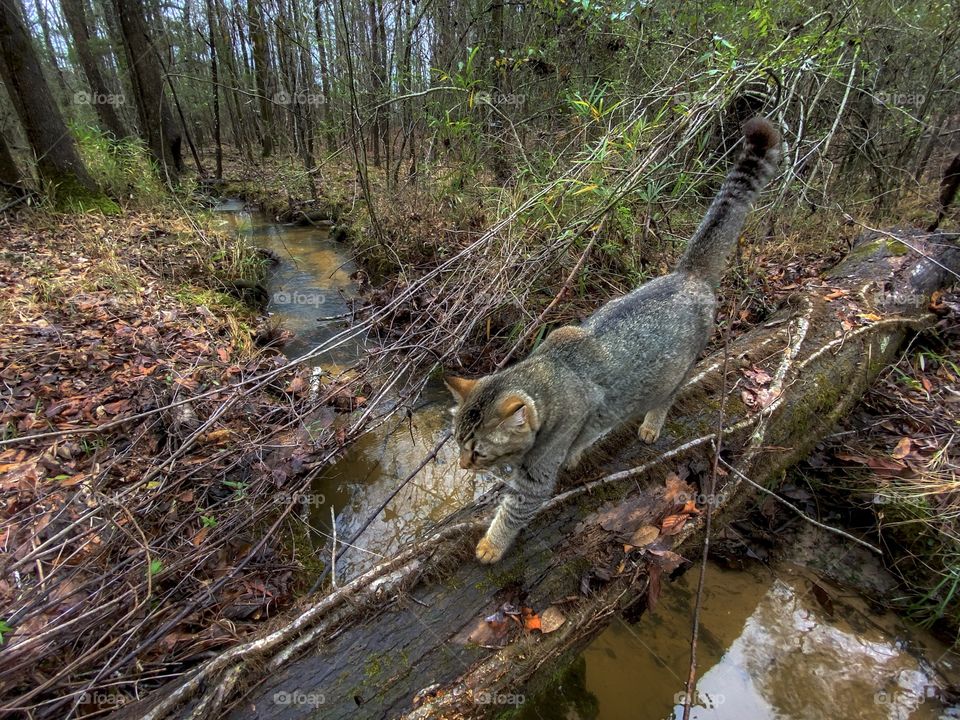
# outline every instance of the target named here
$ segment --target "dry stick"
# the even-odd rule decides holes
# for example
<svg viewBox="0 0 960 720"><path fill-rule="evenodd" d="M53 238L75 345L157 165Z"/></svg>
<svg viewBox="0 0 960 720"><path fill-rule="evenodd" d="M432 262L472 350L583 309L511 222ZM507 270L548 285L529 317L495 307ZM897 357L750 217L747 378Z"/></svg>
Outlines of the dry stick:
<svg viewBox="0 0 960 720"><path fill-rule="evenodd" d="M337 588L336 571L336 556L337 534L336 517L333 505L331 505L330 510L332 529L331 567L331 580L333 588Z"/></svg>
<svg viewBox="0 0 960 720"><path fill-rule="evenodd" d="M727 395L727 369L729 353L729 344L733 313L731 312L728 317L724 340L724 355L721 370L721 398L717 426L715 449L706 501L704 541L698 580L691 635L690 662L684 701L683 720L689 720L691 708L696 689L697 645L701 610L709 550L711 525L718 467L721 452ZM729 305L733 309L735 302Z"/></svg>
<svg viewBox="0 0 960 720"><path fill-rule="evenodd" d="M324 570L308 591L308 595L315 593L321 586L328 573L335 569L335 562L350 546L354 545L374 520L407 484L411 480L433 459L437 456L439 451L452 435L452 431L447 431L426 457L421 462L377 508L368 518L347 544L342 544L340 552L335 554L332 566Z"/></svg>
<svg viewBox="0 0 960 720"><path fill-rule="evenodd" d="M763 493L768 495L792 510L803 519L819 528L838 535L858 544L877 554L882 556L882 550L875 546L857 537L838 528L820 522L806 514L794 505L767 488L751 479L738 469L721 459L720 462L740 479Z"/></svg>

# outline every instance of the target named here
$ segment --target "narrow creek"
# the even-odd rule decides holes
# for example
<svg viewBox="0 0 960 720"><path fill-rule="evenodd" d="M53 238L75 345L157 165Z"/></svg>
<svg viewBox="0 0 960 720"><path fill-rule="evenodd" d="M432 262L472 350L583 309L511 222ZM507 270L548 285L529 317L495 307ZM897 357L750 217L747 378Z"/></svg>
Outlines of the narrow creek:
<svg viewBox="0 0 960 720"><path fill-rule="evenodd" d="M942 689L960 675L955 655L931 636L888 613L879 612L844 583L830 587L812 567L833 553L838 567L868 565L809 528L786 556L771 565L733 572L710 563L701 612L697 695L691 717L711 720L847 718L913 720L960 717L960 711L941 701ZM632 624L618 619L589 645L568 672L524 704L518 716L525 719L659 720L682 717L683 690L688 670L690 624L696 595L697 565L665 587L658 605ZM298 356L339 332L348 313L359 292L350 275L357 269L346 247L332 240L324 229L276 224L261 213L247 211L241 201L228 201L216 208L228 227L281 258L268 280L268 308L295 336L283 349L288 358ZM344 459L318 478L311 492L310 517L317 552L325 548L334 509L339 537L353 537L369 516L422 461L450 426L449 399L444 388L429 383L410 418L399 417L358 441ZM455 449L449 443L391 500L338 565L338 576L351 577L403 545L425 528L488 490L490 482L458 467ZM338 347L316 364L320 372L340 373L363 354L361 343ZM878 583L885 572L878 566L865 571Z"/></svg>

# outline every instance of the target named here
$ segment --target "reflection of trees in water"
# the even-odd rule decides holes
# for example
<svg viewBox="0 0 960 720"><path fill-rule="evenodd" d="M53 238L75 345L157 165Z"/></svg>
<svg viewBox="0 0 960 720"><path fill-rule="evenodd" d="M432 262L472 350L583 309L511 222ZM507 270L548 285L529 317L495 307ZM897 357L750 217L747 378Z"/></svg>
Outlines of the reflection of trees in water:
<svg viewBox="0 0 960 720"><path fill-rule="evenodd" d="M586 678L586 658L580 654L562 673L557 676L555 681L534 696L528 697L515 720L544 720L558 718L566 720L596 720L599 716L599 699L587 689Z"/></svg>
<svg viewBox="0 0 960 720"><path fill-rule="evenodd" d="M336 464L315 487L332 498L349 486L350 498L337 518L338 540L352 538L368 519L370 515L419 465L440 439L449 422L443 405L433 404L416 412L412 423L390 423L358 441L343 460ZM421 534L425 529L471 501L494 482L458 468L456 449L448 442L429 463L406 484L371 523L356 542L358 549L348 550L338 563L338 574L343 578L352 577L373 565L380 555L389 555ZM323 507L326 519L318 513L317 521L326 530L329 525L329 508Z"/></svg>

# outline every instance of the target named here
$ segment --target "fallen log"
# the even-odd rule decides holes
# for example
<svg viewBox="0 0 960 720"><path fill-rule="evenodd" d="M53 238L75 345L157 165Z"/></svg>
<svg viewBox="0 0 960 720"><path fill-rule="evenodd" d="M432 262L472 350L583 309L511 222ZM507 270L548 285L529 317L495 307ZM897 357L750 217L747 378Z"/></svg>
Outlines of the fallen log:
<svg viewBox="0 0 960 720"><path fill-rule="evenodd" d="M488 497L456 514L414 545L338 589L304 602L298 613L261 637L226 651L135 704L116 712L114 718L376 718L402 716L410 718L480 717L511 709L500 704L532 691L595 637L616 614L643 610L650 584L677 567L678 553L691 554L702 539L702 517L686 512L679 528L674 521L685 498L676 496L677 479L706 488L722 413L722 473L714 497L697 496L698 503L712 502L715 518L730 517L753 493L744 477L768 486L811 450L856 403L877 374L893 359L906 335L936 321L929 308L932 293L958 277L960 250L957 234L899 231L866 231L846 258L817 282L797 290L772 318L698 364L671 414L658 443L648 447L636 441L636 428L625 428L603 444L589 462L564 479L557 495L498 566L479 566L471 557L494 498ZM502 609L506 601L566 620L550 633L517 630L505 637L483 635L484 618ZM630 539L652 526L660 534L652 545Z"/></svg>

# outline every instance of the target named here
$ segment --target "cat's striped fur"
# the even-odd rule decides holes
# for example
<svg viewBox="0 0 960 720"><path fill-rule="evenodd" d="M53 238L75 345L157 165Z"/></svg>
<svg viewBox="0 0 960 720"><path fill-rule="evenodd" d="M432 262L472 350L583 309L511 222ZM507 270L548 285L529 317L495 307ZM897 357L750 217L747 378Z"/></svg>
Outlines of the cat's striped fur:
<svg viewBox="0 0 960 720"><path fill-rule="evenodd" d="M775 172L779 153L779 134L768 120L756 118L744 124L744 150L728 175L674 272L646 283L625 296L607 303L578 327L559 327L524 361L477 381L447 376L446 381L458 402L454 423L455 437L461 452L460 465L466 468L500 467L507 475L508 487L491 524L476 550L480 562L497 562L521 530L553 492L559 469L576 464L585 450L617 426L641 416L640 439L649 443L656 441L671 403L708 339L713 327L717 288L753 200Z"/></svg>

